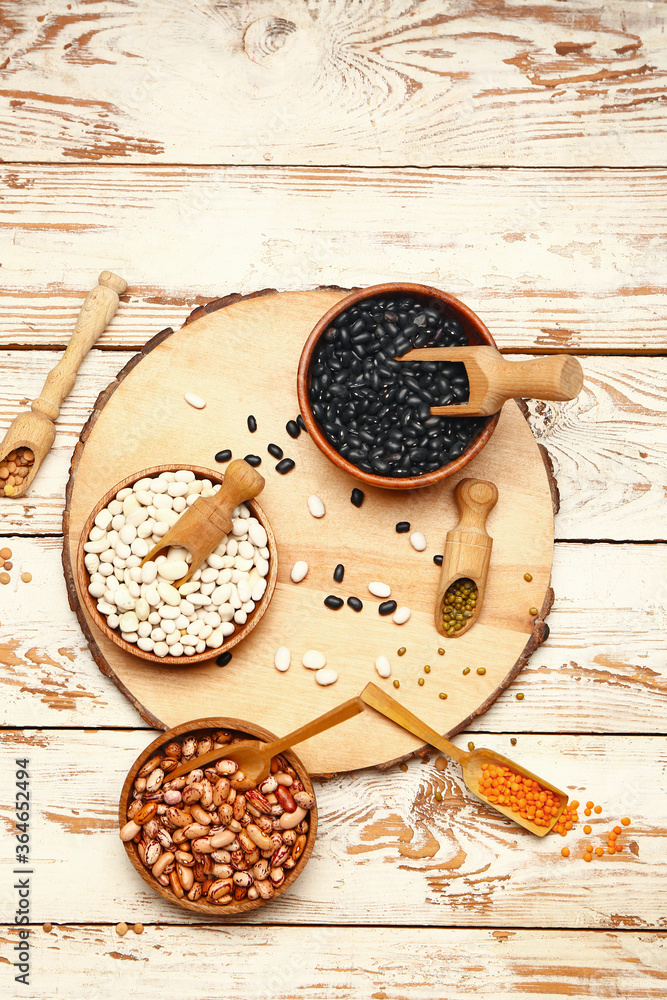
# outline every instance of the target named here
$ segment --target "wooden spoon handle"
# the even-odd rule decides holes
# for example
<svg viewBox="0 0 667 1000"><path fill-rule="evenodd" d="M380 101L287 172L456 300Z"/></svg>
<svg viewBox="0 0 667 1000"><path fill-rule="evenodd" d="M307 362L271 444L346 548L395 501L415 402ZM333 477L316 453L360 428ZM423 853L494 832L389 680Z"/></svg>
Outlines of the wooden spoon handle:
<svg viewBox="0 0 667 1000"><path fill-rule="evenodd" d="M43 414L52 421L56 420L63 402L73 388L78 370L83 360L100 335L105 330L118 308L119 296L127 289L127 281L110 271L104 271L99 276L97 286L89 292L81 308L74 332L61 359L48 374L40 397L32 402L31 411Z"/></svg>
<svg viewBox="0 0 667 1000"><path fill-rule="evenodd" d="M545 400L564 401L574 399L581 390L583 383L583 370L578 360L570 355L553 355L520 362L512 362L502 359L494 373L492 390L506 400L525 397Z"/></svg>
<svg viewBox="0 0 667 1000"><path fill-rule="evenodd" d="M460 518L456 528L468 532L479 534L488 539L489 537L486 531L486 519L498 501L498 490L492 482L466 478L459 482L455 490L455 495L459 508Z"/></svg>
<svg viewBox="0 0 667 1000"><path fill-rule="evenodd" d="M199 497L193 506L205 516L215 527L222 534L228 533L231 527L231 514L234 508L246 500L253 499L264 489L265 479L250 465L244 460L234 460L228 466L220 489L213 497Z"/></svg>
<svg viewBox="0 0 667 1000"><path fill-rule="evenodd" d="M334 726L355 716L364 710L364 706L360 697L354 697L284 737L276 740L263 748L267 756L274 756L291 747L305 741Z"/></svg>
<svg viewBox="0 0 667 1000"><path fill-rule="evenodd" d="M462 765L467 761L470 756L468 752L461 750L447 739L438 733L377 686L371 682L366 685L360 696L362 701L397 724L431 745L442 751Z"/></svg>

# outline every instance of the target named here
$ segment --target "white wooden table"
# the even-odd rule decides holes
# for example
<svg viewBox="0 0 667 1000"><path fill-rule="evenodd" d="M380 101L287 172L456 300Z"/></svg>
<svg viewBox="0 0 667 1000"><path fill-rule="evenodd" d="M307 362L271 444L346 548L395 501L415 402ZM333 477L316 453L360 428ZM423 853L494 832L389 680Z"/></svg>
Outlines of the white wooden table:
<svg viewBox="0 0 667 1000"><path fill-rule="evenodd" d="M429 998L546 996L661 997L667 995L665 824L667 697L665 650L665 538L667 366L665 256L667 157L665 4L640 0L546 0L542 5L425 0L270 0L128 3L0 0L0 422L3 430L38 390L69 336L82 299L104 267L122 274L131 286L114 321L88 357L59 421L56 444L27 499L0 502L2 543L14 551L11 585L0 588L2 716L1 995L42 998L176 995L279 998ZM197 922L151 894L130 869L115 829L120 784L135 755L155 736L93 662L67 601L60 561L64 491L71 453L97 395L141 345L164 326L178 327L195 305L228 292L358 285L402 279L434 284L457 294L482 316L505 353L576 352L585 368L585 390L574 404L531 404L533 430L553 459L561 500L556 529L551 635L513 686L459 741L473 740L526 760L578 798L603 805L598 832L630 815L623 854L582 861L583 834L539 840L496 818L464 791L458 767L435 768L436 754L407 768L349 774L320 784L320 834L307 870L289 895L240 921ZM31 813L29 985L14 981L18 938L14 811L15 760L29 758ZM116 935L120 920L144 923L144 934Z"/></svg>

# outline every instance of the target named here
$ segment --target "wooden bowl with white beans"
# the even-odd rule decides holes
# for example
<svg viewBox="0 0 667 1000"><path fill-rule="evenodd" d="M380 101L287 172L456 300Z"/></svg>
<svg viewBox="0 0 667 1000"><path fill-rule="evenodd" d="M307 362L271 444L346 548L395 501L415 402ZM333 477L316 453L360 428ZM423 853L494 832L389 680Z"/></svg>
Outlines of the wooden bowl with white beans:
<svg viewBox="0 0 667 1000"><path fill-rule="evenodd" d="M259 907L281 895L301 874L313 849L317 828L317 808L312 783L300 758L291 750L273 758L270 775L249 791L233 763L222 755L217 761L170 781L169 772L210 750L250 738L269 743L276 736L260 726L238 719L212 717L185 723L161 734L137 758L125 779L119 803L120 836L133 867L153 890L169 901L198 914L217 917L237 915Z"/></svg>
<svg viewBox="0 0 667 1000"><path fill-rule="evenodd" d="M269 522L257 500L249 500L234 509L233 528L188 582L177 588L171 585L169 559L175 558L174 566L190 559L185 550L169 549L167 556L159 555L155 562L142 563L147 554L199 495L211 495L225 477L220 473L198 466L161 465L137 472L118 483L102 497L86 519L79 542L76 565L80 596L93 623L122 650L149 662L170 666L187 666L225 655L255 628L268 608L277 579L277 545Z"/></svg>

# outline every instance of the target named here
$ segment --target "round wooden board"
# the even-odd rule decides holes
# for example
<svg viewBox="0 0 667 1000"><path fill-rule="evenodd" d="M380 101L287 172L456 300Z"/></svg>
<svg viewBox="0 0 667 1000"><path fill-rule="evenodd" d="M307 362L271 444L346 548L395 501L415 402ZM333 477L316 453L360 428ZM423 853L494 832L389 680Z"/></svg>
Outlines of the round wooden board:
<svg viewBox="0 0 667 1000"><path fill-rule="evenodd" d="M456 733L490 706L548 632L543 620L551 605L550 576L553 551L553 510L549 476L540 450L518 405L507 404L491 441L463 474L495 482L500 498L487 523L494 545L485 602L478 624L460 639L443 640L434 628L433 605L439 573L432 556L443 550L445 535L458 519L451 491L460 477L410 493L368 488L360 510L350 503L350 492L358 483L327 461L305 432L295 441L286 434L286 420L297 417L296 370L302 345L318 318L345 293L340 289L230 297L196 314L180 331L158 334L100 397L74 454L67 496L64 561L70 598L97 662L151 723L165 729L202 716L223 715L249 720L283 735L360 691L372 679L441 733ZM259 627L234 650L231 664L221 669L215 662L191 667L153 666L119 650L91 623L81 605L72 573L80 531L93 504L121 478L144 468L170 462L215 467L214 454L229 447L237 458L252 452L261 456L266 486L259 499L273 526L278 545L278 581L272 603ZM370 710L302 745L297 752L313 775L390 763L416 751L421 742ZM378 600L367 591L370 580L387 581L397 602L413 609L410 621L401 627L377 613ZM337 684L323 689L300 663L304 652L318 648L340 675ZM322 602L328 593L362 598L363 612L328 610ZM418 554L394 527L402 519L427 535L427 550ZM278 475L265 447L275 441L297 465L287 476ZM283 644L293 653L290 671L280 674L273 665L274 652ZM379 654L387 655L393 667L392 679L380 681L373 664ZM313 493L325 500L326 514L321 521L310 516L306 499ZM301 558L311 567L305 580L296 586L290 580L290 567ZM195 410L184 401L183 393L194 392L208 401L204 410ZM337 563L345 564L345 582L337 586L331 576ZM253 413L259 429L251 435L245 421ZM528 612L533 605L541 610L537 621Z"/></svg>

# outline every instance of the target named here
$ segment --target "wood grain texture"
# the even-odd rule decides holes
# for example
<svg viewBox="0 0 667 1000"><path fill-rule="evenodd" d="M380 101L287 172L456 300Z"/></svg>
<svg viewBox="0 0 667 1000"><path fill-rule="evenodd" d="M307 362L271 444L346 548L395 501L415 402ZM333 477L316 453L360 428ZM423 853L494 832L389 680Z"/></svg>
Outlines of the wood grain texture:
<svg viewBox="0 0 667 1000"><path fill-rule="evenodd" d="M568 404L530 403L530 423L539 443L545 446L552 460L561 495L561 508L555 519L556 539L598 538L628 540L653 540L665 537L664 501L667 484L667 435L664 431L667 393L667 363L666 359L583 357L585 388L578 399ZM18 502L0 497L2 533L40 534L61 532L64 490L73 449L98 396L132 358L133 354L93 350L83 363L79 379L63 407L57 426L56 440L28 495ZM15 415L37 395L54 358L50 352L0 351L0 434L10 424Z"/></svg>
<svg viewBox="0 0 667 1000"><path fill-rule="evenodd" d="M533 655L512 688L500 698L482 718L471 723L468 731L518 734L529 731L661 733L667 730L667 671L665 667L664 638L667 627L661 585L667 553L663 545L592 545L556 544L552 580L556 599L549 617L550 637ZM102 726L145 727L135 709L99 671L90 654L73 612L68 605L61 564L61 539L7 538L15 557L11 583L0 592L0 656L1 726ZM433 663L434 677L447 678L450 669L445 658ZM30 585L20 582L20 573L27 570L34 575ZM516 691L525 693L525 701L515 701ZM375 679L371 664L367 680Z"/></svg>
<svg viewBox="0 0 667 1000"><path fill-rule="evenodd" d="M456 520L451 485L447 480L410 493L367 487L363 510L353 506L348 498L357 481L331 464L305 433L293 441L284 430L285 421L297 414L296 369L304 341L320 316L344 296L339 292L313 291L252 296L201 316L159 343L128 372L119 374L116 390L98 402L74 453L63 524L66 540L63 560L70 598L98 665L125 691L145 718L164 729L208 714L211 704L224 704L226 713L253 721L258 700L262 702L262 721L275 731L294 728L359 692L376 657L407 641L426 660L433 657L440 642L432 620L438 570L431 557L443 547L443 526ZM265 456L268 441L278 442L297 463L290 476L277 476L267 460L262 467L267 478L262 507L278 540L278 583L261 626L238 646L223 673L209 664L174 672L165 661L148 667L96 629L80 599L81 578L73 572L82 528L101 496L122 479L158 463L204 465L219 448L221 439L237 458L251 451ZM460 671L471 659L487 667L473 687L457 672L449 679L446 702L416 684L415 670L395 661L393 674L403 685L402 699L443 733L458 731L496 699L547 633L543 623L551 605L549 582L553 548L553 512L547 469L522 414L513 402L501 415L494 438L466 468L471 475L493 479L505 501L494 509L489 527L495 538L493 575L489 579L483 612L475 628L448 653ZM378 717L366 716L304 742L300 752L309 771L319 774L389 762L418 748L414 738ZM401 628L379 615L367 588L371 580L389 581L396 600L412 609L411 621ZM311 648L319 649L339 676L335 686L323 690L298 661ZM394 526L402 518L412 519L430 540L429 552L416 553L404 536L399 546ZM327 595L362 595L366 610L359 615L346 606L337 614L322 605ZM295 659L289 674L278 673L273 666L275 651L285 644ZM184 377L190 388L208 402L205 410L193 411L182 398ZM329 513L322 522L310 515L306 501L312 493L322 497ZM310 564L307 578L297 586L289 579L292 565L303 558ZM248 343L272 342L280 330L280 352L247 352ZM348 564L344 586L334 587L331 574L338 561ZM257 419L257 436L248 431L245 416L252 411ZM534 577L529 587L521 577L526 564ZM521 454L521 477L516 477L515 455ZM535 619L528 611L533 606L541 610Z"/></svg>
<svg viewBox="0 0 667 1000"><path fill-rule="evenodd" d="M667 942L664 933L639 931L482 930L443 928L337 928L259 927L223 925L196 928L198 976L203 983L220 979L220 953L244 956L225 980L225 996L232 1000L261 997L265 1000L289 1000L298 995L314 1000L356 1000L361 996L387 1000L426 1000L440 995L452 1000L480 997L496 1000L512 1000L535 994L546 1000L572 996L609 1000L622 996L630 1000L656 998L664 994ZM164 988L165 980L176 995L186 995L193 989L190 963L183 960L183 943L189 927L149 925L140 937L131 932L121 940L112 926L62 925L47 933L34 928L30 941L33 963L30 987L20 989L25 1000L43 1000L46 990L77 1000L86 1000L113 984L119 995L129 993L137 1000L153 1000ZM18 941L18 928L0 928L0 944L7 955ZM125 920L132 921L135 915L124 912Z"/></svg>
<svg viewBox="0 0 667 1000"><path fill-rule="evenodd" d="M0 251L3 261L0 333L2 345L64 344L95 271L113 264L131 286L100 346L138 347L165 325L179 326L192 306L219 295L267 287L295 289L334 285L350 287L402 280L434 285L457 296L481 317L502 350L548 352L665 352L667 323L664 242L667 221L664 196L666 170L384 170L336 169L41 166L5 165L0 168L3 201L0 211Z"/></svg>
<svg viewBox="0 0 667 1000"><path fill-rule="evenodd" d="M349 0L316 0L306 5L295 0L215 3L203 0L183 6L175 0L157 0L138 11L117 0L74 8L60 0L46 12L37 0L0 4L3 48L0 135L0 155L4 160L133 162L151 160L181 162L401 165L472 164L643 165L665 163L664 99L667 64L660 7L636 0L610 0L605 4L548 2L527 7L502 0L487 6L461 0L445 12L438 0L373 0L360 6Z"/></svg>
<svg viewBox="0 0 667 1000"><path fill-rule="evenodd" d="M667 869L664 853L667 752L662 737L521 736L516 747L510 748L508 736L484 736L483 744L516 759L581 801L590 797L603 808L590 836L576 832L537 839L466 793L457 764L440 764L438 755L383 772L369 770L315 784L319 811L318 834L309 863L290 891L270 905L242 918L249 923L291 923L484 927L565 927L643 930L667 928L663 884ZM80 884L95 884L96 890L85 898L85 919L91 922L131 919L149 923L183 923L182 911L151 893L129 863L117 830L117 805L123 781L134 759L156 733L107 731L41 731L1 732L2 777L11 788L15 758L29 756L31 776L31 856L35 870L30 912L34 923L80 921L83 915L80 893L72 891L73 871ZM624 815L633 822L621 835L624 852L586 863L582 856L585 843L606 844L606 833ZM6 892L0 902L0 919L4 924L13 920L14 898ZM6 885L12 885L9 855L0 861L0 873ZM7 802L0 806L0 821L7 832L12 813ZM572 856L565 860L559 852L567 843Z"/></svg>

